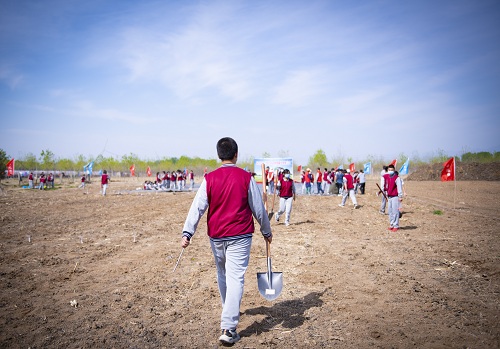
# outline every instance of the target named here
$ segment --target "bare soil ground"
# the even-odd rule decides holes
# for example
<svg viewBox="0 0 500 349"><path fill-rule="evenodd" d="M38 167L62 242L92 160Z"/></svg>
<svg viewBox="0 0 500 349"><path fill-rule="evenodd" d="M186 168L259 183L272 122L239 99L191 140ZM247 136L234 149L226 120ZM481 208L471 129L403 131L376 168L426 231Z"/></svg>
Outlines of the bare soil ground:
<svg viewBox="0 0 500 349"><path fill-rule="evenodd" d="M273 221L273 269L284 273L284 287L281 295L275 302L267 302L258 292L256 274L266 269L264 240L256 233L241 308L242 316L238 329L243 339L234 348L497 348L500 344L500 259L500 206L499 202L500 182L458 182L454 197L454 183L408 181L400 232L388 232L388 218L378 213L380 200L375 194L375 181L368 181L366 195L358 197L361 209L340 208L338 196L300 196L294 204L291 225L286 227ZM20 189L8 184L0 193L0 348L218 348L220 301L215 279L215 269L203 220L192 244L185 252L176 272L171 272L180 252L180 232L194 193L126 192L140 186L141 180L112 181L107 198L99 195L99 185L94 183L85 191L76 188L78 183L58 183L58 189L45 191Z"/></svg>

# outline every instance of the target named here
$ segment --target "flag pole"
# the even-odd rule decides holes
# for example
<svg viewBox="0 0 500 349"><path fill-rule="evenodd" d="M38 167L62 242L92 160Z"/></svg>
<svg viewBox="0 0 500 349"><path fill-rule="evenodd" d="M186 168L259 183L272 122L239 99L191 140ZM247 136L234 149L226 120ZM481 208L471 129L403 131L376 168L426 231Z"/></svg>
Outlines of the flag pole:
<svg viewBox="0 0 500 349"><path fill-rule="evenodd" d="M454 163L454 173L453 171L454 175L454 209L456 209L456 203L455 205L456 199L456 191L457 187L456 182L456 175L457 177L456 170L456 160L454 155L453 159L454 157L453 165Z"/></svg>

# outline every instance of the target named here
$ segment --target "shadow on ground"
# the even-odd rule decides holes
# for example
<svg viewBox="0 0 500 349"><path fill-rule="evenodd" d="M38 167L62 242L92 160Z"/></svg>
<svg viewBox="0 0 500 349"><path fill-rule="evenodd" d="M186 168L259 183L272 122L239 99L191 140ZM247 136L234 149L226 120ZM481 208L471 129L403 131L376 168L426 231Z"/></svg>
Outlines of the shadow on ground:
<svg viewBox="0 0 500 349"><path fill-rule="evenodd" d="M313 292L300 299L290 300L277 303L269 307L260 306L256 308L248 309L243 313L246 315L267 315L262 321L256 321L238 333L242 336L246 337L257 334L268 332L278 325L280 325L284 328L291 329L296 328L302 325L306 319L305 312L309 309L315 307L320 307L324 304L320 297L328 290L328 288L321 292Z"/></svg>

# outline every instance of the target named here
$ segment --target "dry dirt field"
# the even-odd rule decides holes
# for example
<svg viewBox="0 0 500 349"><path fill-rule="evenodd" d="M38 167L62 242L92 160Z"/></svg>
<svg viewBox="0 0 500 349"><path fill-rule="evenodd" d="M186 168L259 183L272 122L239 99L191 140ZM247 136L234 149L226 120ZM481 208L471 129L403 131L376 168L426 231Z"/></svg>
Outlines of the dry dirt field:
<svg viewBox="0 0 500 349"><path fill-rule="evenodd" d="M272 246L273 270L283 272L284 288L279 298L270 303L258 293L256 273L266 269L264 240L256 233L241 308L242 316L238 329L242 338L234 348L499 348L500 344L500 213L500 182L457 182L455 200L453 183L407 181L401 231L388 232L388 217L378 214L379 200L373 180L368 182L366 195L358 197L361 209L340 208L338 196L299 196L294 205L290 227L272 221L274 236ZM142 179L113 181L106 197L99 196L99 185L93 182L85 192L76 183L58 183L58 189L45 191L20 189L2 181L0 200L0 348L218 348L220 305L213 261L203 220L191 246L186 250L175 273L173 268L180 252L180 232L194 193L135 192Z"/></svg>

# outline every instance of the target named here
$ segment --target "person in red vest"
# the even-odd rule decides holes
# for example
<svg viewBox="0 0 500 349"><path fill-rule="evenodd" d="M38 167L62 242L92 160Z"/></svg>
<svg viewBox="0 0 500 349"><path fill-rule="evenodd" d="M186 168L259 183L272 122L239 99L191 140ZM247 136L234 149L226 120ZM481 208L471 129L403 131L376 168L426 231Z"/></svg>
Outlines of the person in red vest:
<svg viewBox="0 0 500 349"><path fill-rule="evenodd" d="M86 178L84 173L81 178L81 183L79 187L80 188L85 188Z"/></svg>
<svg viewBox="0 0 500 349"><path fill-rule="evenodd" d="M106 170L104 170L102 175L101 177L101 181L102 195L104 196L106 195L106 191L109 183L109 179L110 179L108 175Z"/></svg>
<svg viewBox="0 0 500 349"><path fill-rule="evenodd" d="M171 173L171 184L170 189L173 191L177 190L176 189L176 184L177 176L175 171L173 170Z"/></svg>
<svg viewBox="0 0 500 349"><path fill-rule="evenodd" d="M384 186L384 175L387 174L388 168L388 166L383 166L383 168L380 174L380 186L383 190ZM381 201L381 205L379 211L380 214L385 215L385 211L387 203L385 197L385 195L382 195ZM379 191L377 194L377 196L378 196L383 193Z"/></svg>
<svg viewBox="0 0 500 349"><path fill-rule="evenodd" d="M208 208L207 223L207 232L214 257L217 271L217 281L222 303L221 326L222 332L218 340L223 344L234 344L241 338L236 331L240 316L240 306L243 293L244 278L249 262L252 237L255 229L254 224L254 217L259 224L261 233L270 244L272 240L272 233L268 215L265 209L261 193L251 173L236 166L238 155L238 145L232 138L226 137L217 141L217 150L218 156L222 162L222 166L206 175L197 192L191 206L183 228L181 244L182 248L187 248L197 228L199 221Z"/></svg>
<svg viewBox="0 0 500 349"><path fill-rule="evenodd" d="M51 188L54 188L54 177L52 173L49 173L47 180L47 181Z"/></svg>
<svg viewBox="0 0 500 349"><path fill-rule="evenodd" d="M189 175L190 186L190 190L191 192L194 188L195 181L194 178L194 174L193 170L190 170Z"/></svg>
<svg viewBox="0 0 500 349"><path fill-rule="evenodd" d="M34 175L33 177L33 172L30 172L29 176L28 180L29 178L29 189L33 189L34 187L33 183Z"/></svg>
<svg viewBox="0 0 500 349"><path fill-rule="evenodd" d="M315 180L317 187L317 194L320 195L320 192L322 196L324 194L323 185L322 187L323 179L323 175L319 167L317 169L316 177L315 175Z"/></svg>
<svg viewBox="0 0 500 349"><path fill-rule="evenodd" d="M301 178L301 194L305 194L306 193L306 189L305 180L306 174L304 170L302 170L300 180Z"/></svg>
<svg viewBox="0 0 500 349"><path fill-rule="evenodd" d="M341 204L339 204L340 207L344 207L348 196L349 196L353 204L355 209L359 208L356 198L354 190L354 180L351 174L349 169L345 170L343 170L344 175L343 178L343 183L342 200Z"/></svg>
<svg viewBox="0 0 500 349"><path fill-rule="evenodd" d="M390 226L388 230L395 232L399 230L399 213L400 203L402 202L403 194L402 182L395 169L394 165L388 165L388 172L383 176L384 182L383 190L387 193L388 200L387 204L388 206L388 210Z"/></svg>
<svg viewBox="0 0 500 349"><path fill-rule="evenodd" d="M275 180L274 175L275 177L274 170L275 169L271 170L270 171L269 166L267 166L266 169L266 182L268 189L268 194L273 194L274 192L274 184Z"/></svg>
<svg viewBox="0 0 500 349"><path fill-rule="evenodd" d="M44 190L45 185L46 181L46 178L44 173L42 172L41 176L40 177L40 183L39 188L40 190Z"/></svg>
<svg viewBox="0 0 500 349"><path fill-rule="evenodd" d="M311 193L312 195L312 184L311 184L314 180L314 178L311 172L311 168L307 168L306 173L304 178L305 182L306 194L310 195Z"/></svg>
<svg viewBox="0 0 500 349"><path fill-rule="evenodd" d="M279 209L275 217L276 221L279 222L279 219L282 214L285 213L285 225L289 227L292 207L292 201L295 201L296 194L295 190L295 186L292 178L288 169L284 169L283 174L283 178L277 182L277 189L279 193L280 199Z"/></svg>
<svg viewBox="0 0 500 349"><path fill-rule="evenodd" d="M327 168L325 168L323 174L323 192L329 195L331 182L331 177L330 173Z"/></svg>

